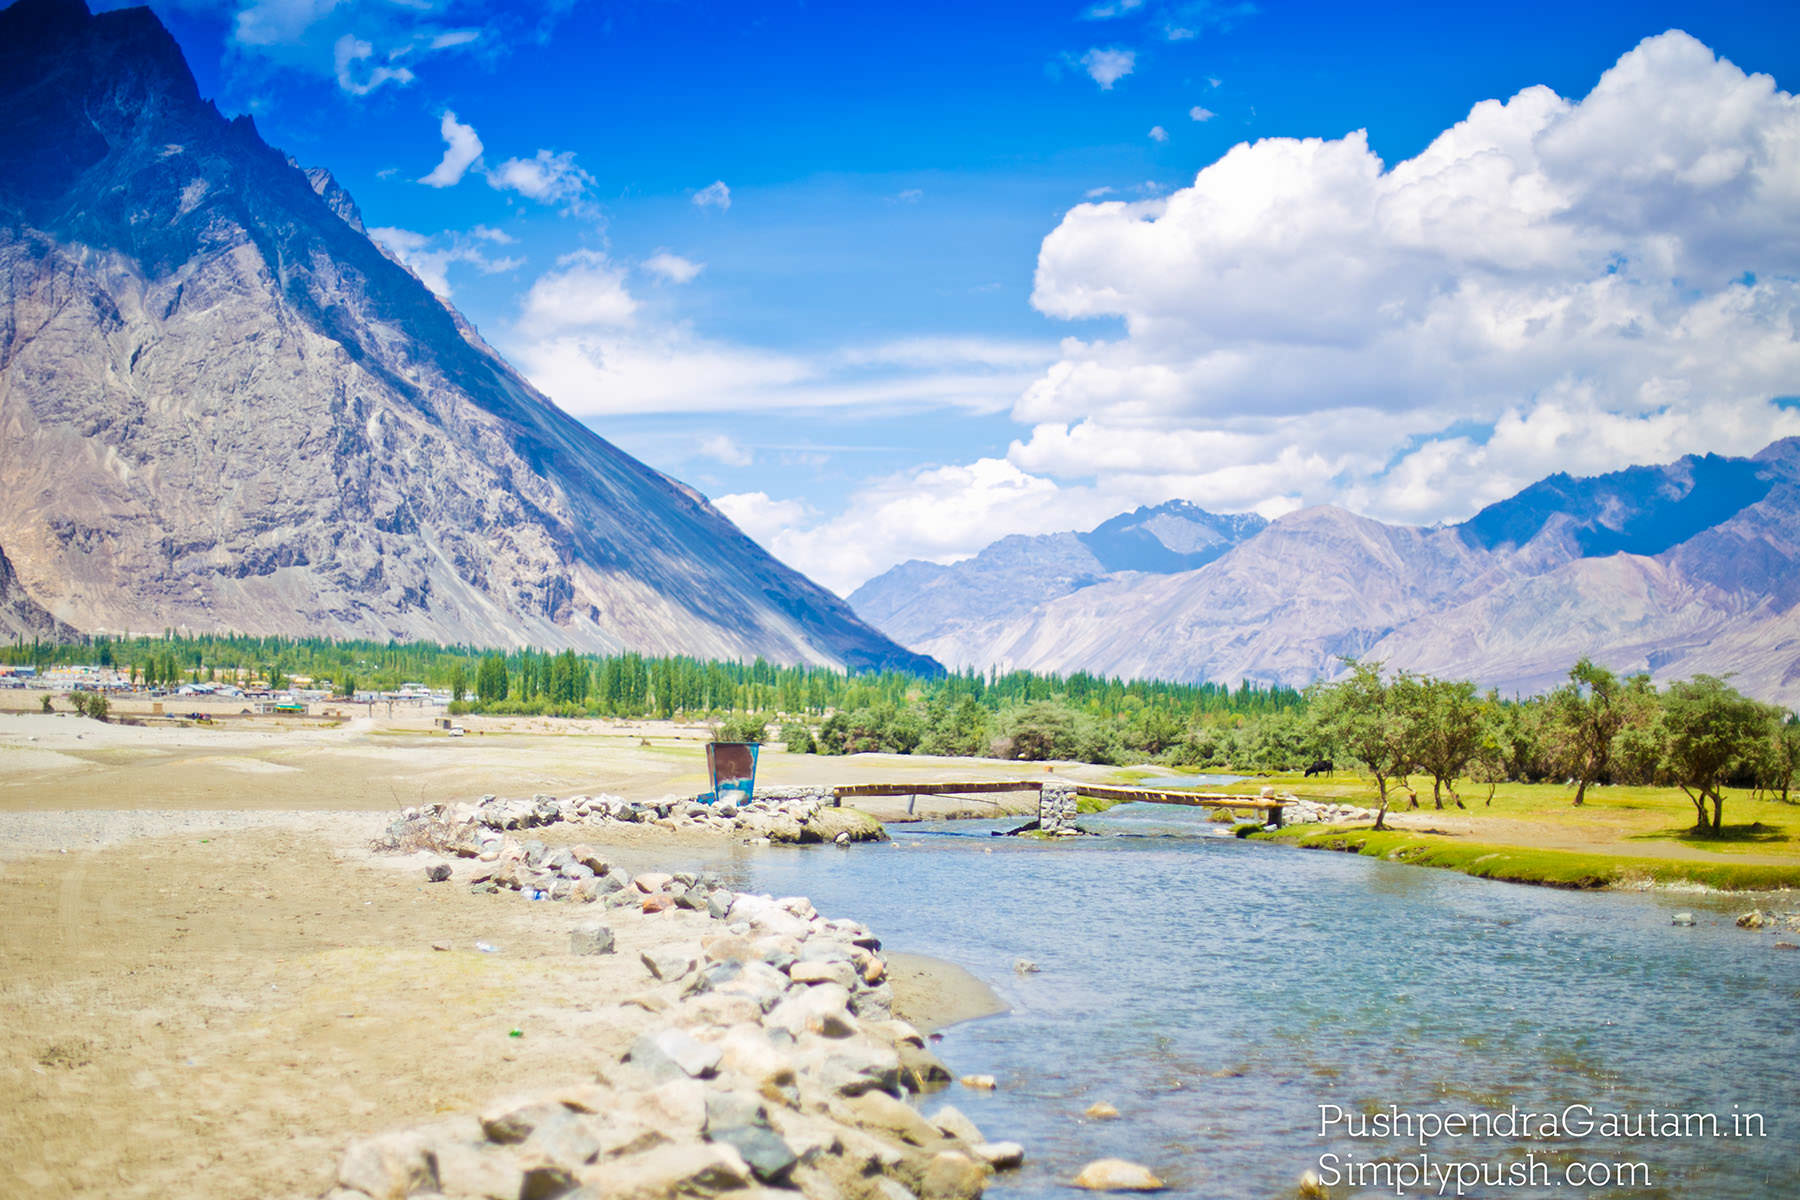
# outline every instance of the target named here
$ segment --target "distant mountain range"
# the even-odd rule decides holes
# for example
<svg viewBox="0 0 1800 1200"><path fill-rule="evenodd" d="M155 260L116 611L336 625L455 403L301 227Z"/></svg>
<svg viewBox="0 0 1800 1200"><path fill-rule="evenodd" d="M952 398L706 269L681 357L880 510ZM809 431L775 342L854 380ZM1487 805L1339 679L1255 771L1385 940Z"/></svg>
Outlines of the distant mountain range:
<svg viewBox="0 0 1800 1200"><path fill-rule="evenodd" d="M634 460L555 407L487 346L469 324L367 238L352 198L322 169L304 171L265 143L248 117L227 120L200 95L176 43L147 8L92 14L77 0L20 0L0 15L0 380L0 633L215 630L445 641L936 670L859 620L844 602L770 557L694 491Z"/></svg>
<svg viewBox="0 0 1800 1200"><path fill-rule="evenodd" d="M1800 697L1800 439L1787 439L1750 458L1699 456L1587 478L1554 475L1452 527L1394 527L1327 506L1302 510L1272 522L1218 517L1180 502L1128 514L1089 533L1003 539L968 561L948 567L908 562L871 581L849 598L876 627L947 664L1238 683L1242 679L1299 686L1337 673L1340 656L1357 656L1527 694L1552 685L1584 654L1621 671L1648 671L1663 680L1701 673L1728 675L1745 692L1796 708ZM1123 529L1148 530L1169 553L1106 563L1087 540ZM1197 530L1200 564L1181 562L1184 529Z"/></svg>

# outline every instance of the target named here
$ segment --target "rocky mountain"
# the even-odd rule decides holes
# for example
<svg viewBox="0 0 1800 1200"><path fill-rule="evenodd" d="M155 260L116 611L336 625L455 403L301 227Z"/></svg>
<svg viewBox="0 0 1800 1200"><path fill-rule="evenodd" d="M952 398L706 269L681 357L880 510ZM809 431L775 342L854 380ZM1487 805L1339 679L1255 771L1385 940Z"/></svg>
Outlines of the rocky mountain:
<svg viewBox="0 0 1800 1200"><path fill-rule="evenodd" d="M1339 656L1353 655L1529 694L1560 681L1580 655L1666 680L1698 673L1731 674L1738 687L1765 699L1800 707L1800 439L1787 439L1748 459L1700 456L1583 479L1555 475L1457 525L1431 529L1391 526L1325 506L1279 518L1198 569L1162 575L1130 573L1099 576L1008 612L975 606L921 633L873 609L864 614L953 668L998 666L1192 680L1304 683L1336 673Z"/></svg>
<svg viewBox="0 0 1800 1200"><path fill-rule="evenodd" d="M147 8L92 14L77 0L18 0L0 21L0 331L0 540L16 573L7 586L80 631L233 630L684 654L868 667L936 668L862 623L842 601L772 559L693 490L640 464L559 410L491 350L464 320L367 238L352 199L324 170L303 171L265 143L248 117L227 120L199 94L176 43Z"/></svg>
<svg viewBox="0 0 1800 1200"><path fill-rule="evenodd" d="M1069 532L1035 536L1013 535L994 543L969 560L946 566L912 559L866 582L849 597L850 604L863 618L906 645L927 641L978 646L986 634L1049 600L1087 588L1127 572L1165 574L1195 569L1213 560L1267 525L1259 515L1214 515L1186 501L1178 500L1120 515L1085 533Z"/></svg>

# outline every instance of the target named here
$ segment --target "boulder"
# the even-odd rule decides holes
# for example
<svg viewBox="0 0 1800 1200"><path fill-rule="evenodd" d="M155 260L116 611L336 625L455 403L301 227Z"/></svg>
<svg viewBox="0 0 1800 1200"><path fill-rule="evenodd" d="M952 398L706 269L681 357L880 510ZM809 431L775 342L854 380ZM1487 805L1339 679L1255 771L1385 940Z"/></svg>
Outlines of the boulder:
<svg viewBox="0 0 1800 1200"><path fill-rule="evenodd" d="M452 866L446 862L434 862L425 867L424 872L427 882L444 882L450 880L452 873Z"/></svg>
<svg viewBox="0 0 1800 1200"><path fill-rule="evenodd" d="M681 1077L702 1078L714 1073L721 1057L720 1048L699 1041L680 1029L670 1028L640 1037L633 1045L627 1056L629 1062L649 1072L653 1078L666 1079Z"/></svg>
<svg viewBox="0 0 1800 1200"><path fill-rule="evenodd" d="M650 894L662 891L673 882L673 876L667 873L647 872L636 876L633 881L634 886L642 893Z"/></svg>
<svg viewBox="0 0 1800 1200"><path fill-rule="evenodd" d="M938 1126L927 1120L908 1104L882 1091L872 1090L851 1099L846 1106L863 1127L894 1137L918 1147L925 1148L941 1144L945 1137Z"/></svg>
<svg viewBox="0 0 1800 1200"><path fill-rule="evenodd" d="M574 860L597 875L608 875L610 866L605 859L596 849L584 843L570 847L569 853Z"/></svg>
<svg viewBox="0 0 1800 1200"><path fill-rule="evenodd" d="M757 1180L770 1184L780 1184L798 1162L798 1156L792 1147L766 1124L745 1124L708 1130L708 1137L713 1143L729 1146L739 1154Z"/></svg>
<svg viewBox="0 0 1800 1200"><path fill-rule="evenodd" d="M920 1200L976 1200L983 1192L988 1174L986 1166L967 1154L951 1150L934 1154L920 1174L918 1192Z"/></svg>
<svg viewBox="0 0 1800 1200"><path fill-rule="evenodd" d="M578 926L570 932L571 953L578 955L593 955L614 953L615 938L612 929L602 924L595 923Z"/></svg>
<svg viewBox="0 0 1800 1200"><path fill-rule="evenodd" d="M842 987L847 994L858 984L858 977L851 963L847 961L823 962L800 961L791 965L787 973L790 979L798 983L813 985L830 983Z"/></svg>
<svg viewBox="0 0 1800 1200"><path fill-rule="evenodd" d="M1120 1114L1116 1107L1107 1101L1102 1100L1092 1103L1085 1111L1086 1116L1093 1119L1113 1119L1118 1118Z"/></svg>
<svg viewBox="0 0 1800 1200"><path fill-rule="evenodd" d="M1107 1158L1089 1162L1071 1182L1071 1186L1089 1190L1110 1191L1160 1191L1167 1185L1146 1167L1121 1159Z"/></svg>
<svg viewBox="0 0 1800 1200"><path fill-rule="evenodd" d="M1770 923L1768 916L1761 909L1752 909L1736 918L1736 925L1741 928L1752 930L1760 930Z"/></svg>
<svg viewBox="0 0 1800 1200"><path fill-rule="evenodd" d="M339 1186L363 1193L375 1200L400 1200L417 1192L437 1192L440 1186L436 1154L422 1135L415 1133L393 1133L356 1141L348 1147L339 1165L336 1181Z"/></svg>
<svg viewBox="0 0 1800 1200"><path fill-rule="evenodd" d="M898 1040L896 1046L901 1066L903 1086L914 1093L926 1093L942 1089L952 1083L953 1077L945 1064L934 1054L920 1044L907 1040Z"/></svg>
<svg viewBox="0 0 1800 1200"><path fill-rule="evenodd" d="M557 1101L534 1098L522 1099L513 1098L500 1101L486 1108L478 1118L483 1133L492 1142L505 1145L524 1143L539 1126L558 1118L567 1112L566 1107Z"/></svg>
<svg viewBox="0 0 1800 1200"><path fill-rule="evenodd" d="M966 1116L953 1106L945 1105L934 1113L930 1118L931 1122L945 1136L972 1145L983 1143L985 1139L978 1127Z"/></svg>
<svg viewBox="0 0 1800 1200"><path fill-rule="evenodd" d="M1015 1169L1022 1165L1024 1158L1024 1149L1019 1143L1008 1141L991 1143L980 1143L973 1146L971 1152L975 1158L994 1169L1005 1170Z"/></svg>
<svg viewBox="0 0 1800 1200"><path fill-rule="evenodd" d="M997 1082L994 1076L985 1074L972 1074L961 1077L960 1082L962 1086L971 1090L988 1091L996 1090Z"/></svg>
<svg viewBox="0 0 1800 1200"><path fill-rule="evenodd" d="M725 1144L675 1140L637 1154L606 1162L582 1172L580 1183L595 1194L613 1200L664 1200L676 1196L706 1196L750 1186L753 1177L750 1168L735 1148Z"/></svg>
<svg viewBox="0 0 1800 1200"><path fill-rule="evenodd" d="M677 981L696 969L696 959L683 948L671 946L659 946L643 952L639 957L653 977L660 981L667 982Z"/></svg>

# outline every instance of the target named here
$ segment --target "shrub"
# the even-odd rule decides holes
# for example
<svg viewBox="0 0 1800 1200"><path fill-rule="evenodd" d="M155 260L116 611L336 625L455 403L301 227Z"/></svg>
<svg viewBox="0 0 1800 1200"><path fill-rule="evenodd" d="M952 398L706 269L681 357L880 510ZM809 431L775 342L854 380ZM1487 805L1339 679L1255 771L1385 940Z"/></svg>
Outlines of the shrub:
<svg viewBox="0 0 1800 1200"><path fill-rule="evenodd" d="M780 736L788 752L802 754L814 754L818 752L818 746L811 732L805 724L798 722L787 722L781 727Z"/></svg>

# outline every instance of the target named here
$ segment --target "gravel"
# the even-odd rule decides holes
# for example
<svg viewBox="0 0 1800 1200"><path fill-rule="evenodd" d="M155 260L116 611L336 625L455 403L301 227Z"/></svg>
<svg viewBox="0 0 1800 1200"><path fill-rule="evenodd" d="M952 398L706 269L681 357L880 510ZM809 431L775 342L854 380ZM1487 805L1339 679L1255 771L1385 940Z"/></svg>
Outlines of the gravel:
<svg viewBox="0 0 1800 1200"><path fill-rule="evenodd" d="M361 811L116 810L0 812L0 862L39 854L102 849L136 839L178 836L199 836L251 829L286 829L315 834L339 844L367 843L391 818L391 813Z"/></svg>

